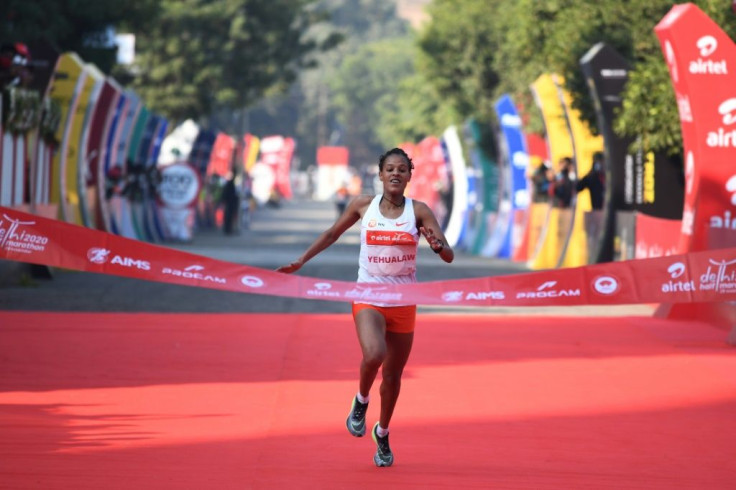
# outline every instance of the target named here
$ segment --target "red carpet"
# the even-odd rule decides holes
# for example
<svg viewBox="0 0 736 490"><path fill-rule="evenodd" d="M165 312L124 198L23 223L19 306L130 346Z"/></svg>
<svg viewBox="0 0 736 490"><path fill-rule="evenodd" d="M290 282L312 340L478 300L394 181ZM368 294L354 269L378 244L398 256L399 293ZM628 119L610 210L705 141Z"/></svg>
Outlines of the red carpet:
<svg viewBox="0 0 736 490"><path fill-rule="evenodd" d="M87 489L409 488L592 489L728 489L736 487L736 351L724 343L726 332L700 324L641 318L540 318L422 315L392 428L395 466L383 470L372 466L373 440L351 438L343 424L356 389L359 351L349 315L264 315L64 314L4 312L0 314L0 488ZM375 386L368 421L378 419L378 390Z"/></svg>

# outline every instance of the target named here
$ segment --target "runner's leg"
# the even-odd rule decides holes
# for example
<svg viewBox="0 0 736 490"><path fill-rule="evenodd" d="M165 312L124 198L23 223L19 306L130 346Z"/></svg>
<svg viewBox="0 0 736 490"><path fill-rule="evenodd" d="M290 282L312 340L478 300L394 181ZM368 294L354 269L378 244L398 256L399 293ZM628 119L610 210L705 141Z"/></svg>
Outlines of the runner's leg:
<svg viewBox="0 0 736 490"><path fill-rule="evenodd" d="M361 395L368 396L377 374L387 355L386 334L385 336L386 323L384 317L377 311L371 308L367 308L358 312L355 317L356 329L363 356L360 366L360 379L359 388Z"/></svg>
<svg viewBox="0 0 736 490"><path fill-rule="evenodd" d="M399 396L401 385L401 378L412 348L414 333L402 333L386 332L386 345L387 349L382 371L382 382L380 387L381 401L381 411L379 421L382 428L387 429L391 420L395 406Z"/></svg>

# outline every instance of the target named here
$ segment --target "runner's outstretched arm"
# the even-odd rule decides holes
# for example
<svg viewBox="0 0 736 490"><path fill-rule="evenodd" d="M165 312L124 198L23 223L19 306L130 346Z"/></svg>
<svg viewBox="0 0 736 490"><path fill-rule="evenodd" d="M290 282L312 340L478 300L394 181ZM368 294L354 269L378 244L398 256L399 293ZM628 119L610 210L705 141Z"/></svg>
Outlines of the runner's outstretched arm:
<svg viewBox="0 0 736 490"><path fill-rule="evenodd" d="M415 214L417 218L417 224L420 232L425 238L433 251L439 255L441 259L447 263L451 263L454 259L454 252L448 243L436 218L430 208L424 203L420 201L415 201Z"/></svg>
<svg viewBox="0 0 736 490"><path fill-rule="evenodd" d="M277 272L290 273L295 272L301 268L305 263L337 241L338 238L361 218L361 212L370 202L374 196L362 195L352 199L344 212L329 229L325 230L308 248L301 257L295 261L276 269Z"/></svg>

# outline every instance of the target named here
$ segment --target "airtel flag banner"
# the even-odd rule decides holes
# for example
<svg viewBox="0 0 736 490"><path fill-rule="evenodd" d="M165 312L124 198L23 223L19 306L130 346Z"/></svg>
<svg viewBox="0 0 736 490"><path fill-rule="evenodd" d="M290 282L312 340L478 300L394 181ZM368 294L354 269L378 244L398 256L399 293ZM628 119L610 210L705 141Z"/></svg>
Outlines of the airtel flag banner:
<svg viewBox="0 0 736 490"><path fill-rule="evenodd" d="M478 306L549 306L651 303L665 301L688 302L718 302L736 299L736 248L706 251L675 256L595 265L506 276L428 282L405 285L373 284L336 281L285 274L249 266L230 263L154 245L87 228L0 207L0 258L63 268L183 285L239 292L336 301L373 300L395 303Z"/></svg>
<svg viewBox="0 0 736 490"><path fill-rule="evenodd" d="M233 158L233 153L235 149L235 142L232 137L224 133L218 133L214 142L212 151L210 155L210 159L206 171L206 175L218 175L224 177L233 170L232 162Z"/></svg>
<svg viewBox="0 0 736 490"><path fill-rule="evenodd" d="M677 101L684 143L685 169L685 193L681 235L678 248L680 253L707 249L711 229L735 229L736 222L736 133L736 47L731 39L693 3L675 5L655 28L668 66Z"/></svg>

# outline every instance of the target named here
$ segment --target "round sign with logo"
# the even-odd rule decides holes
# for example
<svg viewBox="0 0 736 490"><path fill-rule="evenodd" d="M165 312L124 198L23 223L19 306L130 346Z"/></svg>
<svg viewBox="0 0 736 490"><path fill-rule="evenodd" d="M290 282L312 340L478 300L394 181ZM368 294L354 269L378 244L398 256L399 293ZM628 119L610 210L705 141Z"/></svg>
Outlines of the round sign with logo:
<svg viewBox="0 0 736 490"><path fill-rule="evenodd" d="M190 165L186 163L177 163L161 167L161 181L158 188L158 195L160 200L163 205L169 208L185 208L193 205L199 195L201 184L199 176L194 168Z"/></svg>

